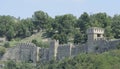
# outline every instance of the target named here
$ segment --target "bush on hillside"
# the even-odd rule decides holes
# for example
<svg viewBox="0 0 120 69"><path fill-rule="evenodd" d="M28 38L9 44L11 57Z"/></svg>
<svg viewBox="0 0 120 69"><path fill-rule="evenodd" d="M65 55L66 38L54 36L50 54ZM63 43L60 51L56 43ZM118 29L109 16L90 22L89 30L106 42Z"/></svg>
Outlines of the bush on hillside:
<svg viewBox="0 0 120 69"><path fill-rule="evenodd" d="M40 41L38 42L35 38L34 40L33 38L32 43L34 43L36 46L41 47L47 48L48 47L48 43Z"/></svg>
<svg viewBox="0 0 120 69"><path fill-rule="evenodd" d="M10 46L9 42L6 42L4 45L5 48L9 48Z"/></svg>
<svg viewBox="0 0 120 69"><path fill-rule="evenodd" d="M4 56L3 55L6 51L5 47L0 46L0 56Z"/></svg>

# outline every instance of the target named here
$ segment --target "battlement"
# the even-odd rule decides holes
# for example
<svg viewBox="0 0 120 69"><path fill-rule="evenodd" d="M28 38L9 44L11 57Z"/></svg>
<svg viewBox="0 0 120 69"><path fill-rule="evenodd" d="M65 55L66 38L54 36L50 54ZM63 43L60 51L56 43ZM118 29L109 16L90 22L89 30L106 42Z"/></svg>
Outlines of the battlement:
<svg viewBox="0 0 120 69"><path fill-rule="evenodd" d="M96 27L92 27L88 29L87 29L86 33L89 34L104 34L104 30L105 29Z"/></svg>
<svg viewBox="0 0 120 69"><path fill-rule="evenodd" d="M36 47L36 45L32 43L19 43L15 46L18 46L19 48L19 46L24 48L35 47Z"/></svg>

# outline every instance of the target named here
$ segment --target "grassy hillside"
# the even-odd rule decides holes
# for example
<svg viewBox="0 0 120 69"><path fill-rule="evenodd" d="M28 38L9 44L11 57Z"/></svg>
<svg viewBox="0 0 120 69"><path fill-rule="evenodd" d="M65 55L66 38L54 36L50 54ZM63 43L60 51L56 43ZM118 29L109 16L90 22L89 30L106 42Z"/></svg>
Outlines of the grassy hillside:
<svg viewBox="0 0 120 69"><path fill-rule="evenodd" d="M42 35L44 32L39 32L37 33L32 35L32 36L24 38L25 39L15 39L11 41L9 41L10 45L10 46L14 46L18 43L21 43L30 42L35 39L36 40L39 42L45 42L49 39L45 38L43 38ZM4 45L4 43L1 43L1 45Z"/></svg>
<svg viewBox="0 0 120 69"><path fill-rule="evenodd" d="M34 39L38 40L36 41L40 41L44 38L40 37L42 36L42 32L38 32L38 33L32 35L32 36L24 38L25 39L20 40L20 42L30 42Z"/></svg>

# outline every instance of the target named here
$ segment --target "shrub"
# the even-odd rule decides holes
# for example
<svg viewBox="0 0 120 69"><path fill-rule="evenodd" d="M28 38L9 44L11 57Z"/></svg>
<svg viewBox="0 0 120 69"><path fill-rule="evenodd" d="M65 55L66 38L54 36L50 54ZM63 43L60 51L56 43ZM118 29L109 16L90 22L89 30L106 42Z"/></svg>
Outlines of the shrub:
<svg viewBox="0 0 120 69"><path fill-rule="evenodd" d="M120 49L120 43L117 43L119 44L115 47L118 49Z"/></svg>
<svg viewBox="0 0 120 69"><path fill-rule="evenodd" d="M2 56L6 51L5 47L0 46L0 56Z"/></svg>
<svg viewBox="0 0 120 69"><path fill-rule="evenodd" d="M4 45L5 48L9 48L10 46L9 42L6 42Z"/></svg>
<svg viewBox="0 0 120 69"><path fill-rule="evenodd" d="M48 48L48 42L44 42L40 41L39 42L35 39L33 39L32 42L33 43L37 46L40 47Z"/></svg>

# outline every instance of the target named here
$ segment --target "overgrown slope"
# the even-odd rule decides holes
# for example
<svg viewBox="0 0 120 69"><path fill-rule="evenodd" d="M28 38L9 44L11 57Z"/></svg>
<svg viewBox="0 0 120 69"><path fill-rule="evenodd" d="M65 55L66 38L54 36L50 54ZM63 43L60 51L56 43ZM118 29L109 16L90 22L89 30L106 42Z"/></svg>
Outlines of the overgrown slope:
<svg viewBox="0 0 120 69"><path fill-rule="evenodd" d="M47 42L49 40L46 38L42 37L42 36L44 32L39 32L37 33L32 35L28 37L22 39L9 41L10 45L10 46L14 46L18 43L23 43L32 42L32 40L36 40L38 42ZM3 44L2 43L2 45L3 45Z"/></svg>

